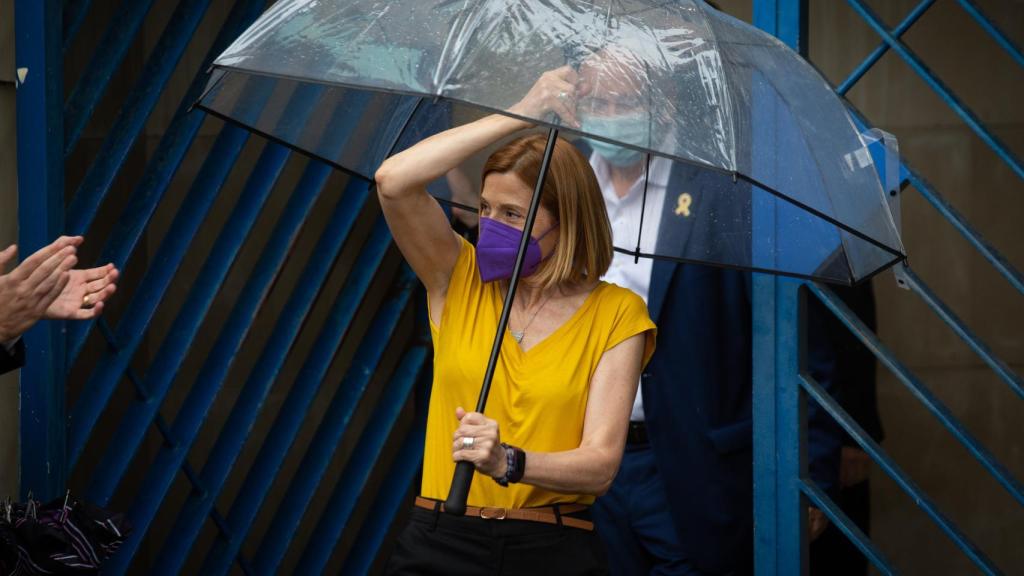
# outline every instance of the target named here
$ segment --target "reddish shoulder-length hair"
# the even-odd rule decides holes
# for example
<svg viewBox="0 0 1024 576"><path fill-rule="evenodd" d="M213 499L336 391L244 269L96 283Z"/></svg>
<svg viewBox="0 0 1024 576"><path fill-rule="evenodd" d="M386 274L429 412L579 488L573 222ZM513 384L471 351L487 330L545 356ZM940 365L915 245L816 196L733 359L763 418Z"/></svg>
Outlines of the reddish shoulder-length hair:
<svg viewBox="0 0 1024 576"><path fill-rule="evenodd" d="M612 261L613 251L611 228L599 184L590 164L577 148L559 137L552 155L541 197L541 205L557 217L559 224L558 237L554 252L534 275L546 287L564 283L574 284L598 279L605 274ZM515 139L492 154L483 167L482 180L490 173L513 173L533 190L539 175L547 138L542 134L532 134Z"/></svg>

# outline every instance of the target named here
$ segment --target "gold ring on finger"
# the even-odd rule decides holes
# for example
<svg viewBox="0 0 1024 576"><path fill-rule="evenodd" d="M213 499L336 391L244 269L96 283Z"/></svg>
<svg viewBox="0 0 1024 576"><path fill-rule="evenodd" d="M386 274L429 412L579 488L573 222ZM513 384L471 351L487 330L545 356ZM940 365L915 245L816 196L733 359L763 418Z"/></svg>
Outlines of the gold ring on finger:
<svg viewBox="0 0 1024 576"><path fill-rule="evenodd" d="M88 308L91 304L91 295L86 294L83 298L83 306Z"/></svg>

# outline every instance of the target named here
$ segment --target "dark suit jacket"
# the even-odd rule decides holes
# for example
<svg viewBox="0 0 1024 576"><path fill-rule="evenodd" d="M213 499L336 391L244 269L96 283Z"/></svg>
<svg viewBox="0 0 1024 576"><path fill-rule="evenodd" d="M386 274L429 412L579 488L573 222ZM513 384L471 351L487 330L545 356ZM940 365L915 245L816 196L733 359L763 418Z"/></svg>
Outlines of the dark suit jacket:
<svg viewBox="0 0 1024 576"><path fill-rule="evenodd" d="M751 274L741 270L654 260L649 293L649 311L658 328L657 348L640 381L648 433L668 495L671 513L687 553L698 569L713 574L752 573L753 533ZM723 239L723 223L742 233L744 223L749 223L749 192L732 184L731 177L675 164L669 179L659 231L659 253L664 248L688 259L713 254L739 262L749 258L750 243L742 241L743 233ZM824 412L808 402L810 475L823 489L830 490L836 485L841 431ZM822 317L809 318L809 367L819 383L830 389L835 365L830 340L822 335ZM677 212L679 195L690 194L689 217Z"/></svg>
<svg viewBox="0 0 1024 576"><path fill-rule="evenodd" d="M0 375L19 368L24 365L24 345L22 340L19 340L12 351L12 353L8 353L5 346L0 345Z"/></svg>

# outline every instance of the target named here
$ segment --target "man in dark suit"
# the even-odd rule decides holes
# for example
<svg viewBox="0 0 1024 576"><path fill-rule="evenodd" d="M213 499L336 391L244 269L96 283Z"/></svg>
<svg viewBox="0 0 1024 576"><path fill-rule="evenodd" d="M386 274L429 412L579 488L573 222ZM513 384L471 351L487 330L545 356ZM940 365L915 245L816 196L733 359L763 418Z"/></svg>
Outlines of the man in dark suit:
<svg viewBox="0 0 1024 576"><path fill-rule="evenodd" d="M751 275L741 270L665 260L637 259L618 253L605 279L632 289L644 298L659 331L656 351L643 374L632 417L625 455L611 490L594 504L594 518L607 549L613 574L673 574L704 575L751 574L753 569L752 338ZM657 157L648 164L642 154L595 139L579 144L589 159L604 193L616 245L688 259L750 267L754 248L751 215L755 190L727 174ZM629 73L618 75L594 68L615 55L599 54L581 66L579 87L574 95L584 131L646 148L661 136L636 130L637 118L629 108L639 102ZM810 403L808 443L810 474L820 487L831 491L837 479L840 431L823 410ZM808 319L809 367L815 379L829 390L834 369L834 353L822 330L822 318ZM827 524L821 511L808 511L812 538ZM645 219L642 233L636 224L642 211ZM611 69L627 69L612 62Z"/></svg>
<svg viewBox="0 0 1024 576"><path fill-rule="evenodd" d="M77 248L82 242L82 237L62 237L30 256L8 273L4 273L10 263L17 261L17 247L13 245L0 252L0 375L23 366L25 353L21 335L42 319L87 319L96 317L102 310L106 299L115 291L118 272L112 264L88 270L73 270L77 260Z"/></svg>

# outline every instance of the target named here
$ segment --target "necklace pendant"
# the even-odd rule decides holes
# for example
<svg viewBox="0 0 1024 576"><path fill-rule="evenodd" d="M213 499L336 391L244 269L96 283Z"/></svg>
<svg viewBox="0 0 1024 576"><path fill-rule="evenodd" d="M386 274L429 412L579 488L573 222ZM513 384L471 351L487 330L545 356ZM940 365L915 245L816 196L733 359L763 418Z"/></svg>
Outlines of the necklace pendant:
<svg viewBox="0 0 1024 576"><path fill-rule="evenodd" d="M517 343L521 343L524 337L525 333L526 332L523 332L511 330L511 333L513 337Z"/></svg>

